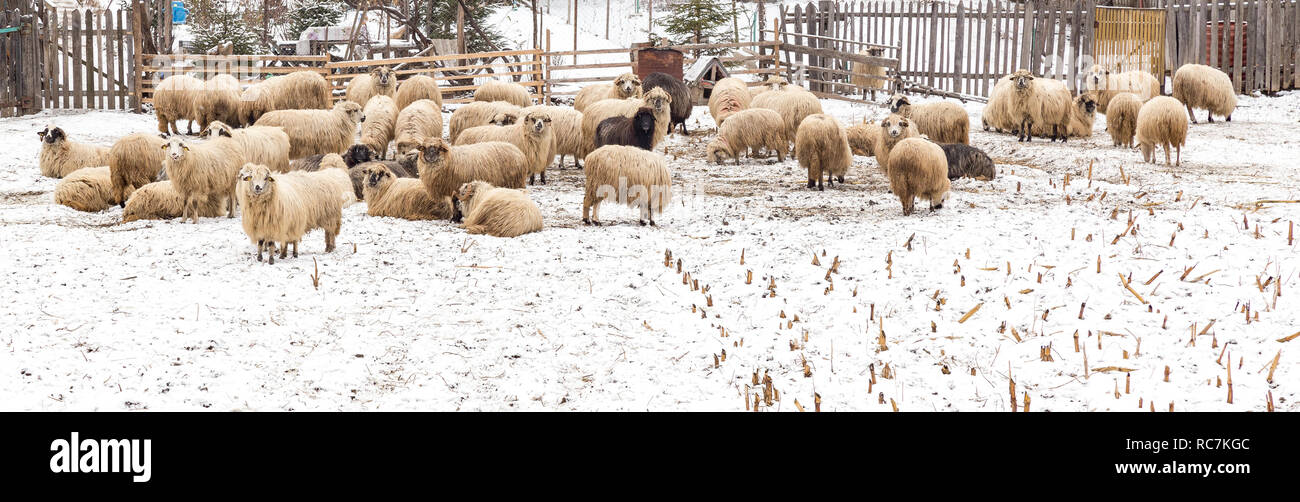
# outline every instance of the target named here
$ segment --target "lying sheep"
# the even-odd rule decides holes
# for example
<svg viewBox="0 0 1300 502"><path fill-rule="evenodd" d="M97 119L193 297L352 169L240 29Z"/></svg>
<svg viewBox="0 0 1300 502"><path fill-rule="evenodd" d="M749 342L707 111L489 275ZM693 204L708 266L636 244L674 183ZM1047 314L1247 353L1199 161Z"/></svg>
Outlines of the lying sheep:
<svg viewBox="0 0 1300 502"><path fill-rule="evenodd" d="M877 91L886 89L889 82L887 75L887 69L883 66L867 64L854 61L851 65L851 72L850 83L862 90L864 99L869 95L871 101L875 100ZM857 52L859 56L879 57L883 55L884 48L873 47Z"/></svg>
<svg viewBox="0 0 1300 502"><path fill-rule="evenodd" d="M1069 123L1065 130L1065 136L1072 137L1087 138L1092 136L1097 101L1089 92L1075 97L1070 110L1070 118ZM1033 131L1035 135L1046 136L1052 133L1051 129L1042 124L1036 124Z"/></svg>
<svg viewBox="0 0 1300 502"><path fill-rule="evenodd" d="M164 134L180 134L180 130L175 123L181 120L189 121L186 134L193 134L193 123L200 121L199 110L199 102L202 101L205 88L204 82L188 75L173 75L162 80L154 89L152 98L159 131Z"/></svg>
<svg viewBox="0 0 1300 502"><path fill-rule="evenodd" d="M986 181L994 179L996 175L994 163L987 153L979 149L965 144L954 143L940 145L944 152L947 164L947 176L949 180L965 177Z"/></svg>
<svg viewBox="0 0 1300 502"><path fill-rule="evenodd" d="M655 118L652 108L642 107L631 117L618 116L607 118L598 125L596 132L595 148L607 145L620 145L633 146L647 150L652 150L655 128Z"/></svg>
<svg viewBox="0 0 1300 502"><path fill-rule="evenodd" d="M489 80L481 85L474 93L474 102L506 102L521 108L533 105L529 90L525 87L517 83L497 80Z"/></svg>
<svg viewBox="0 0 1300 502"><path fill-rule="evenodd" d="M109 208L113 203L113 194L109 168L105 166L81 168L71 173L57 184L53 193L55 203L83 212L98 212Z"/></svg>
<svg viewBox="0 0 1300 502"><path fill-rule="evenodd" d="M585 189L583 205L583 223L591 225L599 225L599 205L607 201L623 204L640 209L639 223L643 226L647 223L655 227L654 215L667 208L671 200L671 178L665 158L659 153L628 146L608 145L595 150L585 158Z"/></svg>
<svg viewBox="0 0 1300 502"><path fill-rule="evenodd" d="M241 113L243 119L240 124L254 124L266 113L278 110L327 110L331 108L332 98L332 87L319 72L303 70L267 79L246 89L241 96Z"/></svg>
<svg viewBox="0 0 1300 502"><path fill-rule="evenodd" d="M881 127L877 124L873 123L869 123L864 120L862 123L853 125L846 128L846 133L853 155L864 156L875 156L876 152L876 145L880 142L881 132Z"/></svg>
<svg viewBox="0 0 1300 502"><path fill-rule="evenodd" d="M537 204L528 197L526 191L506 188L497 188L486 182L476 181L462 184L457 193L457 197L462 203L465 220L462 226L470 234L484 234L500 237L513 237L542 230L542 216Z"/></svg>
<svg viewBox="0 0 1300 502"><path fill-rule="evenodd" d="M158 177L159 171L163 169L165 154L163 150L167 140L158 135L143 133L135 133L126 136L116 142L109 150L108 163L112 188L112 201L124 207L126 202L134 191L143 186L155 182Z"/></svg>
<svg viewBox="0 0 1300 502"><path fill-rule="evenodd" d="M668 128L669 133L680 124L682 134L687 134L686 123L691 114L694 104L689 90L681 80L665 73L656 72L647 75L642 84L643 93L647 93L656 88L661 88L668 94L671 100L670 115L671 122Z"/></svg>
<svg viewBox="0 0 1300 502"><path fill-rule="evenodd" d="M109 158L109 148L100 146L75 143L69 140L62 129L51 125L37 133L43 143L39 157L39 167L42 175L48 177L61 178L81 168L107 165Z"/></svg>
<svg viewBox="0 0 1300 502"><path fill-rule="evenodd" d="M396 217L411 220L424 220L447 219L452 216L452 210L446 198L433 198L418 179L397 176L388 167L381 163L370 163L365 165L362 172L364 181L363 199L367 202L367 214L374 216Z"/></svg>
<svg viewBox="0 0 1300 502"><path fill-rule="evenodd" d="M585 113L588 106L605 99L616 99L641 98L643 94L643 84L639 77L632 73L624 73L615 79L614 83L606 84L595 84L586 86L579 90L572 107L577 111Z"/></svg>
<svg viewBox="0 0 1300 502"><path fill-rule="evenodd" d="M399 84L396 92L395 99L399 111L404 109L412 103L422 99L432 100L440 110L443 105L443 99L440 87L435 79L424 75L414 75Z"/></svg>
<svg viewBox="0 0 1300 502"><path fill-rule="evenodd" d="M755 108L744 110L730 116L728 121L719 128L717 137L707 145L706 160L721 164L725 158L731 158L738 166L740 155L748 150L752 153L760 147L776 153L779 162L783 162L790 142L785 135L784 122L781 116L772 110Z"/></svg>
<svg viewBox="0 0 1300 502"><path fill-rule="evenodd" d="M282 128L269 126L252 126L245 128L235 129L220 121L211 123L201 136L231 138L240 146L242 154L241 163L251 163L265 165L277 172L287 172L291 170L290 154L291 144L289 136Z"/></svg>
<svg viewBox="0 0 1300 502"><path fill-rule="evenodd" d="M824 114L813 114L804 119L798 127L795 141L800 166L807 170L808 178L808 187L824 190L822 174L825 174L826 185L832 185L836 177L841 184L852 162L852 154L846 133L835 118Z"/></svg>
<svg viewBox="0 0 1300 502"><path fill-rule="evenodd" d="M298 244L304 234L316 228L324 229L326 253L334 251L336 237L341 228L343 200L337 190L335 178L348 176L340 169L327 169L314 173L299 172L275 173L265 166L246 164L240 170L238 196L242 218L242 226L246 234L257 249L257 260L262 261L262 250L269 250L268 264L274 264L275 243L281 243L280 258L285 259L292 244L293 256L297 258Z"/></svg>
<svg viewBox="0 0 1300 502"><path fill-rule="evenodd" d="M1231 121L1231 117L1236 105L1236 94L1231 80L1224 72L1209 66L1197 64L1185 64L1178 69L1174 76L1172 90L1173 97L1185 104L1188 115L1193 123L1197 123L1192 108L1207 109L1207 122L1213 123L1213 114L1224 116L1226 121Z"/></svg>
<svg viewBox="0 0 1300 502"><path fill-rule="evenodd" d="M1084 90L1093 94L1099 106L1098 110L1103 113L1108 112L1108 103L1117 93L1132 93L1143 102L1161 94L1160 82L1148 72L1136 70L1114 74L1101 65L1093 65L1090 70L1084 77Z"/></svg>
<svg viewBox="0 0 1300 502"><path fill-rule="evenodd" d="M946 101L929 103L912 106L907 97L900 94L894 94L890 100L890 111L909 119L917 131L921 134L927 135L931 140L941 143L956 143L969 144L969 117L965 110L959 105Z"/></svg>
<svg viewBox="0 0 1300 502"><path fill-rule="evenodd" d="M513 144L495 141L465 145L450 146L440 138L433 138L422 145L418 159L419 176L429 194L437 200L456 197L456 192L461 184L473 181L485 181L494 185L507 188L523 188L531 169L523 152ZM462 216L458 207L452 199L453 222L459 222Z"/></svg>
<svg viewBox="0 0 1300 502"><path fill-rule="evenodd" d="M1137 116L1142 106L1142 101L1135 95L1131 93L1120 93L1111 98L1106 112L1107 124L1107 130L1113 140L1113 146L1125 146L1132 149L1134 143L1134 137L1136 130Z"/></svg>
<svg viewBox="0 0 1300 502"><path fill-rule="evenodd" d="M171 181L160 181L147 184L134 191L126 202L123 211L123 223L139 220L152 219L169 219L181 217L185 209L185 201L182 195L176 189ZM200 202L197 213L201 217L219 217L223 211L223 197L210 197Z"/></svg>
<svg viewBox="0 0 1300 502"><path fill-rule="evenodd" d="M991 127L999 133L1006 131L1015 134L1019 134L1019 121L1015 114L1015 85L1012 79L1014 75L1008 75L998 80L990 94L987 103L981 112L981 119L983 130L988 131Z"/></svg>
<svg viewBox="0 0 1300 502"><path fill-rule="evenodd" d="M1019 141L1031 142L1035 124L1051 128L1053 141L1058 138L1065 142L1070 118L1070 95L1063 83L1051 79L1041 78L1036 79L1026 70L1019 70L1012 75L1015 86L1014 101L1014 114L1019 120Z"/></svg>
<svg viewBox="0 0 1300 502"><path fill-rule="evenodd" d="M342 153L348 149L356 135L357 124L363 120L362 107L350 101L341 101L330 110L279 110L266 113L254 125L280 127L290 138L290 158L300 158L315 154Z"/></svg>
<svg viewBox="0 0 1300 502"><path fill-rule="evenodd" d="M370 148L382 158L386 157L389 142L394 138L398 108L392 98L384 95L376 95L367 102L363 111L364 120L361 126L360 144L364 144ZM438 135L441 135L440 121Z"/></svg>
<svg viewBox="0 0 1300 502"><path fill-rule="evenodd" d="M881 122L880 127L881 132L880 139L876 144L875 154L879 168L883 174L888 175L888 171L891 152L897 143L905 139L919 136L912 124L905 118L894 113Z"/></svg>
<svg viewBox="0 0 1300 502"><path fill-rule="evenodd" d="M919 138L909 138L901 141L894 147L891 156L888 175L891 190L899 199L902 205L904 217L912 214L916 197L930 202L931 211L940 209L947 198L950 187L948 175L949 171L944 149L932 142Z"/></svg>
<svg viewBox="0 0 1300 502"><path fill-rule="evenodd" d="M775 111L781 115L785 123L786 138L795 138L800 124L807 116L822 113L821 103L816 96L809 92L801 90L782 90L765 92L755 97L751 103L751 108L765 108ZM796 139L795 156L798 157L798 143ZM785 86L791 88L798 86Z"/></svg>
<svg viewBox="0 0 1300 502"><path fill-rule="evenodd" d="M212 123L217 121L238 126L242 125L241 108L241 84L236 78L228 74L216 74L204 83L204 90L200 98L196 100L198 121L201 131L205 129Z"/></svg>
<svg viewBox="0 0 1300 502"><path fill-rule="evenodd" d="M552 119L551 126L553 130L554 146L553 154L559 156L559 167L564 168L564 156L568 155L574 157L575 167L581 167L579 156L582 146L581 126L583 113L568 107L537 105L520 110L521 114L526 115L533 112L544 112Z"/></svg>
<svg viewBox="0 0 1300 502"><path fill-rule="evenodd" d="M398 86L397 76L392 68L385 66L373 67L367 74L358 75L352 78L346 88L345 99L365 108L373 96L383 95L391 99L394 95Z"/></svg>
<svg viewBox="0 0 1300 502"><path fill-rule="evenodd" d="M1188 116L1182 104L1175 97L1159 96L1146 102L1141 108L1137 116L1136 137L1145 162L1156 163L1154 150L1156 146L1163 146L1166 154L1166 165L1170 165L1170 148L1175 148L1177 152L1177 159L1173 165L1177 166L1181 164L1181 146L1185 145L1188 128Z"/></svg>
<svg viewBox="0 0 1300 502"><path fill-rule="evenodd" d="M184 200L182 219L190 218L193 223L198 223L199 207L209 198L226 199L227 217L234 218L234 189L241 164L242 150L232 138L219 137L203 143L191 144L179 136L173 136L160 148L166 152L164 165L167 175Z"/></svg>
<svg viewBox="0 0 1300 502"><path fill-rule="evenodd" d="M657 146L667 134L668 127L671 121L670 115L671 97L662 88L655 88L645 94L644 99L634 98L618 100L614 99L603 100L589 106L583 113L582 131L586 144L586 153L595 150L596 127L607 118L618 116L632 117L641 107L648 107L654 110L655 122L655 131L652 145Z"/></svg>
<svg viewBox="0 0 1300 502"><path fill-rule="evenodd" d="M749 108L751 103L751 95L747 85L744 81L734 77L726 77L716 82L711 92L708 104L711 116L719 127L723 124L727 117L740 111Z"/></svg>
<svg viewBox="0 0 1300 502"><path fill-rule="evenodd" d="M531 112L516 124L504 127L491 125L475 127L463 131L454 144L463 145L494 141L506 142L514 145L525 155L530 171L528 184L534 184L536 176L540 175L541 184L546 184L545 169L551 163L554 139L550 126L551 120L544 112Z"/></svg>
<svg viewBox="0 0 1300 502"><path fill-rule="evenodd" d="M501 114L512 114L515 118L519 116L521 108L511 103L496 101L492 102L474 102L466 104L456 109L452 114L449 120L449 129L450 141L454 143L461 132L472 127L487 125Z"/></svg>

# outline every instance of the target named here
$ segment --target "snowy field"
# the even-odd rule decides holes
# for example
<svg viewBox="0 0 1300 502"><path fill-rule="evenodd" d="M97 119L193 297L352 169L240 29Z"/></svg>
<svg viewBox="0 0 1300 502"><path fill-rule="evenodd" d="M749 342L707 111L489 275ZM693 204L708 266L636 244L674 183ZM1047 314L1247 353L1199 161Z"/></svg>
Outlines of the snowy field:
<svg viewBox="0 0 1300 502"><path fill-rule="evenodd" d="M605 206L603 228L581 225L581 171L554 169L530 194L544 211L545 231L513 239L471 236L451 224L368 217L364 202L347 208L337 251L326 254L320 230L306 236L300 258L259 264L236 218L122 223L119 208L91 215L51 203L55 180L39 176L37 131L53 121L77 140L106 145L127 133L154 130L153 116L105 112L59 113L0 120L0 241L5 245L4 301L0 306L0 408L18 410L747 410L770 377L771 405L760 398L761 411L830 410L1004 411L1027 394L1035 411L1264 411L1270 390L1277 410L1296 411L1300 340L1278 341L1300 330L1297 244L1288 240L1289 226L1300 218L1300 204L1256 202L1300 199L1295 153L1300 150L1300 92L1277 98L1243 98L1232 122L1193 125L1181 168L1142 164L1138 151L1112 148L1100 117L1093 137L1060 145L975 130L971 141L998 161L998 178L989 182L958 180L949 206L904 218L873 158L856 157L847 184L816 193L795 161L756 160L717 166L701 158L713 125L704 107L696 108L689 137L672 135L665 146L674 178L675 201L656 228L639 227L632 209ZM847 122L883 116L882 110L825 101L826 110ZM1270 385L1268 364L1281 351ZM967 105L976 125L980 104ZM1230 366L1234 402L1227 403Z"/></svg>

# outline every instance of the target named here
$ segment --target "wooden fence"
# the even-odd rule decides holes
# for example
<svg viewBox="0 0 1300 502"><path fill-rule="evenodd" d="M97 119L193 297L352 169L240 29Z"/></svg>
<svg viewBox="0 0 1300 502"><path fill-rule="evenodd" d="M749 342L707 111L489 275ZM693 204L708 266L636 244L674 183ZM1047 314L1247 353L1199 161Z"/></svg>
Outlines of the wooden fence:
<svg viewBox="0 0 1300 502"><path fill-rule="evenodd" d="M39 46L37 42L40 36L39 27L30 14L20 9L0 9L0 71L0 117L23 115L36 112L40 107L36 101L40 87L39 76L35 70L39 65Z"/></svg>
<svg viewBox="0 0 1300 502"><path fill-rule="evenodd" d="M328 62L328 56L276 56L272 55L230 56L186 54L141 54L135 63L137 69L133 78L136 85L134 91L141 106L151 103L154 90L161 81L169 76L184 74L205 80L217 74L229 74L246 84L253 84L274 76L300 71L314 71L325 75L329 71L324 67Z"/></svg>
<svg viewBox="0 0 1300 502"><path fill-rule="evenodd" d="M584 83L613 81L614 76L586 76L582 77L560 76L556 72L563 72L599 69L606 69L615 74L632 71L633 48L556 51L549 51L549 35L546 44L548 50L540 55L546 63L545 77L547 101L552 96L576 95L576 90L555 91L553 87ZM730 75L757 75L756 80L762 80L762 75L777 74L778 55L776 51L780 44L776 41L754 41L752 42L678 45L659 47L678 50L687 53L694 51L723 49L728 52L717 59L725 65L744 64L742 68L729 69ZM580 59L594 59L598 56L607 61L596 63L581 63ZM683 67L689 67L697 60L687 55L683 60Z"/></svg>
<svg viewBox="0 0 1300 502"><path fill-rule="evenodd" d="M1252 0L1235 2L1207 0L1180 0L1167 8L1166 45L1171 69L1190 63L1206 64L1220 69L1229 75L1240 92L1262 91L1269 92L1300 88L1296 70L1300 63L1300 7L1295 0Z"/></svg>
<svg viewBox="0 0 1300 502"><path fill-rule="evenodd" d="M45 108L136 109L131 81L135 47L132 42L132 21L128 11L116 10L60 10L50 8L41 10L43 54L43 67L39 70L44 84L43 96Z"/></svg>
<svg viewBox="0 0 1300 502"><path fill-rule="evenodd" d="M364 73L363 69L376 66L393 66L399 79L415 75L426 75L438 81L444 96L444 103L462 103L472 101L472 92L479 89L475 79L485 77L508 77L524 87L529 88L534 99L541 103L544 93L543 88L544 61L542 51L534 49L434 56L425 56L334 62L325 65L326 77L333 84L336 99L342 99L342 92L353 77Z"/></svg>

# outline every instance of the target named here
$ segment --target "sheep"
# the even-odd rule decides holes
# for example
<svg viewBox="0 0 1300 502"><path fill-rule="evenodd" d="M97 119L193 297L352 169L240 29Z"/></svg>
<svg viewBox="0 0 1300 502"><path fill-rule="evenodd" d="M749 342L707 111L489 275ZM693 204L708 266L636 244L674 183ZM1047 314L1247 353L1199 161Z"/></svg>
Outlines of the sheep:
<svg viewBox="0 0 1300 502"><path fill-rule="evenodd" d="M332 87L319 72L303 70L267 79L246 89L241 96L241 114L243 119L240 124L254 124L266 113L277 110L301 110L316 109L327 110L331 108L332 98Z"/></svg>
<svg viewBox="0 0 1300 502"><path fill-rule="evenodd" d="M461 132L472 127L486 125L500 119L499 115L506 114L508 118L512 114L516 119L519 115L521 108L513 104L505 102L472 102L459 107L452 114L448 123L450 141L454 143ZM439 120L441 123L441 116L439 112ZM400 149L399 154L404 153Z"/></svg>
<svg viewBox="0 0 1300 502"><path fill-rule="evenodd" d="M876 156L876 145L880 142L881 134L881 127L877 124L873 123L869 123L864 120L862 123L853 125L846 128L846 133L853 155L866 156Z"/></svg>
<svg viewBox="0 0 1300 502"><path fill-rule="evenodd" d="M228 124L241 125L241 84L236 78L228 74L216 74L205 82L203 94L196 100L198 122L201 130L205 129L213 122L220 121Z"/></svg>
<svg viewBox="0 0 1300 502"><path fill-rule="evenodd" d="M1146 102L1137 113L1136 138L1143 156L1143 162L1156 163L1154 148L1162 145L1166 154L1166 165L1170 164L1170 146L1176 149L1177 159L1173 165L1177 166L1181 165L1181 146L1185 145L1188 128L1188 114L1184 110L1183 104L1173 97L1159 96Z"/></svg>
<svg viewBox="0 0 1300 502"><path fill-rule="evenodd" d="M1041 78L1036 79L1026 70L1019 70L1013 74L1014 87L1013 104L1014 115L1020 123L1018 140L1024 142L1032 141L1034 123L1051 128L1053 141L1058 138L1065 142L1070 118L1070 95L1063 83L1051 79Z"/></svg>
<svg viewBox="0 0 1300 502"><path fill-rule="evenodd" d="M519 110L524 115L537 111L546 113L552 120L551 127L554 132L554 155L559 155L559 167L564 168L564 156L568 155L573 157L576 167L581 167L578 156L582 147L581 125L583 113L568 107L537 105Z"/></svg>
<svg viewBox="0 0 1300 502"><path fill-rule="evenodd" d="M66 134L61 128L50 125L37 133L42 142L41 151L39 155L39 169L43 176L55 178L62 178L81 168L107 165L109 158L109 148L100 146L76 143L69 140Z"/></svg>
<svg viewBox="0 0 1300 502"><path fill-rule="evenodd" d="M484 234L500 237L513 237L542 230L542 216L537 204L528 197L526 191L506 188L497 188L486 182L476 181L462 184L457 191L457 197L462 203L465 220L462 226L469 234Z"/></svg>
<svg viewBox="0 0 1300 502"><path fill-rule="evenodd" d="M995 167L993 161L984 151L966 144L953 143L951 144L940 144L946 157L947 167L947 178L951 180L963 177L973 178L984 181L991 180L996 177Z"/></svg>
<svg viewBox="0 0 1300 502"><path fill-rule="evenodd" d="M341 101L330 110L279 110L266 113L256 121L255 125L281 127L290 139L290 158L300 158L315 154L334 153L344 153L352 143L356 133L357 124L363 120L363 114L360 106L350 101Z"/></svg>
<svg viewBox="0 0 1300 502"><path fill-rule="evenodd" d="M440 138L433 138L422 145L418 159L419 178L431 196L439 200L456 197L456 192L460 185L472 181L486 181L496 186L508 188L523 188L531 169L523 152L513 144L495 141L465 145L450 146ZM453 199L452 204L453 209L452 222L459 222L463 216Z"/></svg>
<svg viewBox="0 0 1300 502"><path fill-rule="evenodd" d="M928 136L931 140L941 143L956 143L969 144L969 116L961 106L947 101L937 102L915 105L911 105L907 97L900 94L894 94L890 100L890 111L909 119L918 132Z"/></svg>
<svg viewBox="0 0 1300 502"><path fill-rule="evenodd" d="M1224 116L1226 121L1231 121L1231 117L1236 105L1236 96L1231 79L1223 72L1213 67L1197 64L1187 64L1180 67L1174 75L1172 89L1173 97L1184 103L1192 124L1197 122L1192 108L1207 109L1207 122L1213 123L1213 114Z"/></svg>
<svg viewBox="0 0 1300 502"><path fill-rule="evenodd" d="M897 143L905 139L919 136L914 127L906 118L896 114L892 114L880 123L880 139L875 145L875 154L879 168L883 174L888 175L889 163L891 152Z"/></svg>
<svg viewBox="0 0 1300 502"><path fill-rule="evenodd" d="M363 111L364 120L361 126L361 132L360 143L369 147L382 158L386 157L389 142L394 138L398 108L392 98L384 95L376 95L367 102ZM440 122L438 134L441 134Z"/></svg>
<svg viewBox="0 0 1300 502"><path fill-rule="evenodd" d="M1108 103L1116 94L1126 92L1134 94L1140 101L1144 102L1161 94L1160 82L1148 72L1136 70L1120 73L1113 75L1101 65L1093 65L1084 78L1084 91L1093 93L1098 105L1098 110L1103 113L1108 112Z"/></svg>
<svg viewBox="0 0 1300 502"><path fill-rule="evenodd" d="M1138 113L1143 104L1138 97L1131 93L1124 92L1117 94L1110 100L1106 114L1107 130L1113 140L1113 146L1125 146L1129 148L1133 148Z"/></svg>
<svg viewBox="0 0 1300 502"><path fill-rule="evenodd" d="M752 100L747 83L735 77L726 77L716 82L710 94L708 106L710 111L710 116L714 118L715 123L720 127L728 116L749 108Z"/></svg>
<svg viewBox="0 0 1300 502"><path fill-rule="evenodd" d="M343 201L332 178L346 177L346 173L338 169L326 169L313 173L300 172L274 173L265 166L246 163L240 170L238 196L242 218L241 223L246 234L257 249L257 260L262 262L262 250L270 250L268 264L275 264L274 247L276 242L281 243L280 259L286 258L291 244L296 259L298 244L303 235L318 227L325 231L325 252L332 252L341 226Z"/></svg>
<svg viewBox="0 0 1300 502"><path fill-rule="evenodd" d="M583 205L583 224L599 225L599 205L607 200L640 209L639 224L655 226L654 216L656 212L660 213L669 206L671 199L671 178L665 158L661 154L629 146L617 145L606 145L585 156L585 189Z"/></svg>
<svg viewBox="0 0 1300 502"><path fill-rule="evenodd" d="M110 148L107 162L110 172L113 202L125 207L126 202L134 191L147 184L155 182L164 163L165 155L162 150L167 140L160 136L146 133L135 133L126 136L119 140Z"/></svg>
<svg viewBox="0 0 1300 502"><path fill-rule="evenodd" d="M862 90L864 99L869 95L873 102L876 98L876 91L885 89L888 83L886 67L868 64L855 61L851 63L851 74L850 83ZM883 55L884 48L873 47L857 52L859 56L879 57ZM869 76L879 77L881 78L869 78Z"/></svg>
<svg viewBox="0 0 1300 502"><path fill-rule="evenodd" d="M816 188L820 191L824 191L822 173L826 174L826 185L832 185L836 177L841 184L852 162L852 153L846 133L835 118L824 114L813 114L804 119L798 127L795 142L800 166L806 169L808 174L808 188Z"/></svg>
<svg viewBox="0 0 1300 502"><path fill-rule="evenodd" d="M594 84L581 88L575 98L573 108L577 111L585 113L588 106L605 99L620 99L639 98L643 97L643 84L639 77L632 73L624 73L615 79L614 83L604 84Z"/></svg>
<svg viewBox="0 0 1300 502"><path fill-rule="evenodd" d="M921 138L908 138L901 141L893 148L888 173L891 191L898 197L902 205L904 217L913 213L915 198L930 200L930 211L939 210L947 199L950 188L949 173L946 156L943 148L932 142Z"/></svg>
<svg viewBox="0 0 1300 502"><path fill-rule="evenodd" d="M998 80L990 94L987 103L981 112L981 119L983 130L988 131L991 127L999 133L1006 131L1017 135L1019 130L1018 118L1014 115L1015 95L1015 85L1012 79L1014 75L1008 75Z"/></svg>
<svg viewBox="0 0 1300 502"><path fill-rule="evenodd" d="M425 220L446 219L451 217L452 210L445 198L433 198L419 180L395 175L384 163L369 163L361 166L364 183L363 195L367 205L367 214L374 216L383 216L401 218L411 220Z"/></svg>
<svg viewBox="0 0 1300 502"><path fill-rule="evenodd" d="M550 125L551 120L545 112L531 112L516 124L502 127L490 125L475 127L463 131L454 144L463 145L492 141L500 141L513 144L524 154L530 167L529 184L534 184L536 176L540 175L541 184L546 184L545 171L553 159L552 155L554 139Z"/></svg>
<svg viewBox="0 0 1300 502"><path fill-rule="evenodd" d="M241 148L243 162L265 165L277 172L287 172L293 169L290 160L291 141L287 133L281 127L267 126L251 126L246 128L234 129L221 121L211 123L200 136L232 138Z"/></svg>
<svg viewBox="0 0 1300 502"><path fill-rule="evenodd" d="M181 217L185 209L185 201L182 195L176 189L171 181L159 181L147 184L134 191L126 202L123 211L123 223L147 219L169 219ZM215 217L220 216L223 210L221 197L210 197L201 201L197 212L200 217Z"/></svg>
<svg viewBox="0 0 1300 502"><path fill-rule="evenodd" d="M377 154L368 146L361 144L354 144L341 156L346 164L349 168L353 167L362 163L370 162L376 158ZM297 170L312 172L319 171L321 162L327 154L317 154L310 156L293 160L290 164L290 171Z"/></svg>
<svg viewBox="0 0 1300 502"><path fill-rule="evenodd" d="M209 198L226 198L227 217L234 218L234 192L242 156L242 149L232 138L218 137L204 143L191 145L180 136L172 136L159 148L167 153L164 166L168 177L184 200L182 219L190 218L193 223L198 223L199 205Z"/></svg>
<svg viewBox="0 0 1300 502"><path fill-rule="evenodd" d="M348 84L346 90L345 99L365 108L373 96L383 95L391 99L394 95L398 86L397 78L393 69L386 66L373 67L367 74L358 75L352 78Z"/></svg>
<svg viewBox="0 0 1300 502"><path fill-rule="evenodd" d="M644 98L614 99L603 100L589 106L583 113L582 131L585 142L585 153L595 150L595 136L598 125L607 118L618 116L632 117L641 107L649 107L654 110L655 122L655 129L652 146L656 146L662 141L666 134L671 121L670 114L671 98L663 88L655 88L645 94Z"/></svg>
<svg viewBox="0 0 1300 502"><path fill-rule="evenodd" d="M497 80L489 80L481 85L474 93L474 102L488 102L501 101L509 103L521 108L533 105L529 90L525 87L517 83Z"/></svg>
<svg viewBox="0 0 1300 502"><path fill-rule="evenodd" d="M399 157L419 148L427 139L442 137L443 121L440 107L434 101L427 99L415 100L397 113L394 129L395 155ZM452 124L456 119L453 113Z"/></svg>
<svg viewBox="0 0 1300 502"><path fill-rule="evenodd" d="M655 88L662 88L671 97L670 117L671 121L667 131L672 132L680 124L682 133L687 135L686 122L692 113L693 101L689 90L681 80L665 73L656 72L647 75L642 84L643 93L647 93Z"/></svg>
<svg viewBox="0 0 1300 502"><path fill-rule="evenodd" d="M781 116L772 110L755 108L743 110L730 116L728 121L719 128L717 137L707 145L706 154L707 160L721 164L725 158L732 158L738 166L740 156L748 148L752 152L760 147L776 153L779 162L783 162L789 145L789 140L785 135L784 122Z"/></svg>
<svg viewBox="0 0 1300 502"><path fill-rule="evenodd" d="M652 150L655 125L653 110L647 107L641 107L633 117L616 116L605 119L597 127L595 145L596 149L608 144L634 146L647 150Z"/></svg>
<svg viewBox="0 0 1300 502"><path fill-rule="evenodd" d="M73 172L57 183L53 193L55 203L83 212L98 212L109 208L113 202L113 193L109 169L106 165L97 167L86 167Z"/></svg>
<svg viewBox="0 0 1300 502"><path fill-rule="evenodd" d="M809 92L798 90L782 90L765 92L755 97L751 103L752 108L766 108L777 112L783 117L787 138L795 138L800 124L807 116L823 113L820 102L816 96ZM798 144L796 140L795 155L798 156ZM797 86L785 86L791 88Z"/></svg>
<svg viewBox="0 0 1300 502"><path fill-rule="evenodd" d="M323 156L320 161L318 167L315 171L302 171L314 173L327 173L321 178L332 186L332 190L338 194L343 203L343 207L347 207L363 197L363 176L361 164L354 166L350 165L339 154L331 153Z"/></svg>
<svg viewBox="0 0 1300 502"><path fill-rule="evenodd" d="M1069 137L1076 137L1087 138L1092 136L1097 102L1091 93L1085 93L1074 98L1070 111L1070 119L1064 134ZM1035 124L1033 131L1035 135L1045 136L1051 133L1051 129L1043 124Z"/></svg>
<svg viewBox="0 0 1300 502"><path fill-rule="evenodd" d="M159 133L166 133L181 134L176 122L182 120L188 120L187 134L193 134L193 123L199 121L199 108L198 103L202 100L205 89L204 82L196 78L186 75L173 75L162 80L154 89L152 97Z"/></svg>
<svg viewBox="0 0 1300 502"><path fill-rule="evenodd" d="M414 75L399 84L394 98L399 111L404 109L411 104L421 99L427 99L433 101L439 110L443 105L443 99L440 87L435 79L424 75Z"/></svg>

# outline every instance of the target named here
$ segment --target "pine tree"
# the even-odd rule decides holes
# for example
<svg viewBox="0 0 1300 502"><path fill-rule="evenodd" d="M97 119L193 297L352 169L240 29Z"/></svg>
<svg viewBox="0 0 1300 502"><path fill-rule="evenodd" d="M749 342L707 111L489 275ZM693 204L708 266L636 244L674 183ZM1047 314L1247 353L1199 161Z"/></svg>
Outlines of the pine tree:
<svg viewBox="0 0 1300 502"><path fill-rule="evenodd" d="M732 20L733 11L731 7L715 0L687 0L681 3L672 5L669 15L657 21L664 28L673 44L678 45L701 43L722 43L729 37L725 26ZM719 55L725 53L725 49L694 50L695 58L704 55Z"/></svg>
<svg viewBox="0 0 1300 502"><path fill-rule="evenodd" d="M220 8L214 8L204 12L202 17L196 17L191 29L194 37L192 50L197 53L204 53L214 48L225 45L230 45L234 55L257 54L263 51L258 30L245 21L239 12L230 12Z"/></svg>
<svg viewBox="0 0 1300 502"><path fill-rule="evenodd" d="M335 26L340 22L344 11L348 8L341 0L301 0L294 8L289 11L288 18L288 24L284 33L286 40L298 40L302 32L312 27Z"/></svg>

